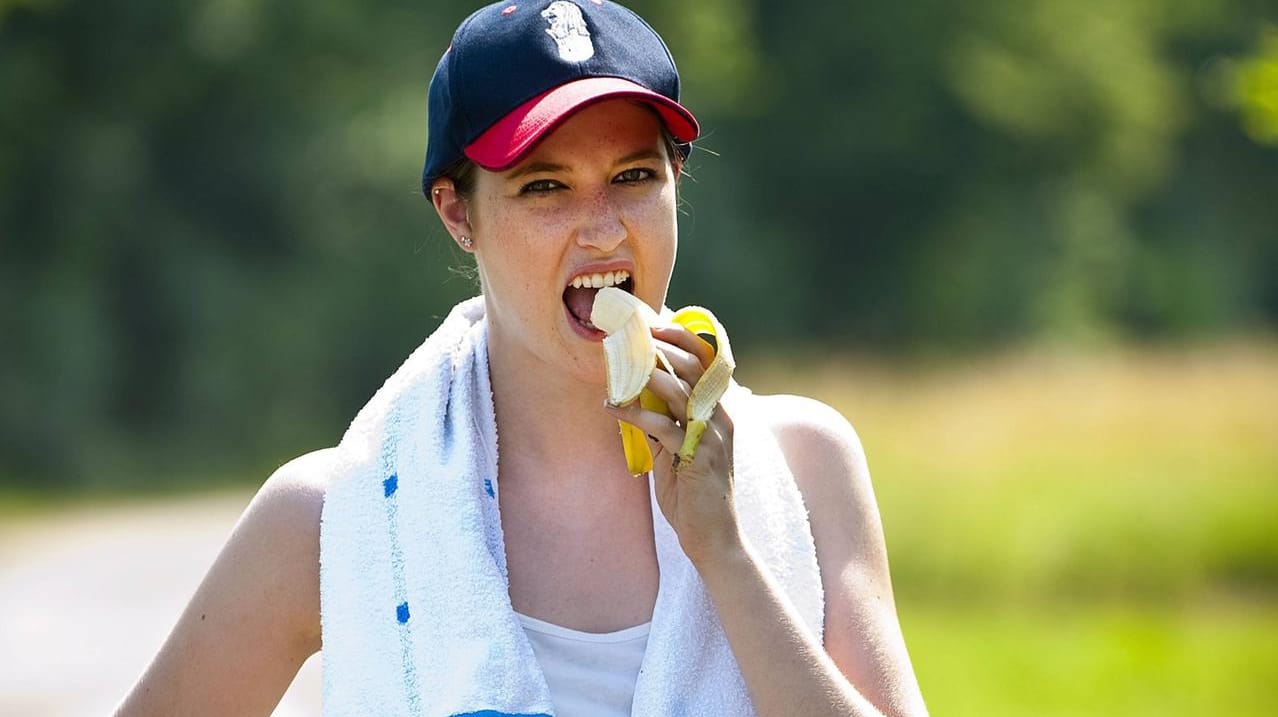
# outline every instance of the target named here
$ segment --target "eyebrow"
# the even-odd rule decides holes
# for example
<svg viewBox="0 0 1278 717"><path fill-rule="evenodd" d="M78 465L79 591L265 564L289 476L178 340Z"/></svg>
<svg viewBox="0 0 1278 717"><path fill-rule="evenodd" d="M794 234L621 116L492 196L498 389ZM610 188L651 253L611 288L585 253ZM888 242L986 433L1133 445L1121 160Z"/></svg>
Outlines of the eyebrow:
<svg viewBox="0 0 1278 717"><path fill-rule="evenodd" d="M530 174L543 172L552 173L570 171L566 165L543 161L530 163L509 175L508 179L512 180ZM615 164L624 164L641 160L655 160L659 161L663 159L662 154L654 149L644 148L616 160Z"/></svg>
<svg viewBox="0 0 1278 717"><path fill-rule="evenodd" d="M534 162L527 165L512 173L508 179L515 179L523 176L529 174L541 172L560 172L567 171L567 167L563 165L543 161L541 162Z"/></svg>
<svg viewBox="0 0 1278 717"><path fill-rule="evenodd" d="M654 149L649 148L640 150L623 157L617 161L618 165L646 159L657 160L659 161L663 159L661 152Z"/></svg>

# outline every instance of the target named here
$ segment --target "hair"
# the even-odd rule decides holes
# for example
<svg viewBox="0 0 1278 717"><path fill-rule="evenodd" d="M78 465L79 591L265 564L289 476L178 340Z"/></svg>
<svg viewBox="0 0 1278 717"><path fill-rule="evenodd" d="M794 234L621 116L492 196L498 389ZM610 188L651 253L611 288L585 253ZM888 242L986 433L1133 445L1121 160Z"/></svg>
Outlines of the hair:
<svg viewBox="0 0 1278 717"><path fill-rule="evenodd" d="M469 200L473 194L477 175L477 165L471 160L463 155L460 159L452 164L441 173L440 177L452 180L455 192L464 199ZM662 141L675 173L676 182L682 175L685 159L684 147L672 135L656 110L646 103L636 102L658 118Z"/></svg>

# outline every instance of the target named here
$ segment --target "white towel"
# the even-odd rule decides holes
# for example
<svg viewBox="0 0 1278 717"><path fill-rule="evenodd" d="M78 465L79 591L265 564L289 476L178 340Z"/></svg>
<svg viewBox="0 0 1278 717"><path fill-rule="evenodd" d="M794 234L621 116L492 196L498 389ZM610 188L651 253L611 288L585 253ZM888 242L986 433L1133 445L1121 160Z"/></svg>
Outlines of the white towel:
<svg viewBox="0 0 1278 717"><path fill-rule="evenodd" d="M339 446L339 471L327 490L321 525L321 611L323 642L323 711L328 717L406 715L425 717L554 715L548 687L524 632L512 608L498 504L497 440L487 359L487 335L482 296L460 303L357 415ZM747 690L705 586L657 504L650 480L659 585L647 649L635 689L633 716L754 715ZM783 457L746 389L734 387L723 399L735 425L735 503L746 540L785 591L818 643L822 636L824 600L807 513Z"/></svg>

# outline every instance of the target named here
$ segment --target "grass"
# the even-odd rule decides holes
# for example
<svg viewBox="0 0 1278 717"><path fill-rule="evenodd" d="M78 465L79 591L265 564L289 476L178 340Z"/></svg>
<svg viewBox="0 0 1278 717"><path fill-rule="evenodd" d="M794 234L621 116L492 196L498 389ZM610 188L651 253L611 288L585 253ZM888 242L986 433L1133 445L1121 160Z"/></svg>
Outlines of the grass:
<svg viewBox="0 0 1278 717"><path fill-rule="evenodd" d="M899 606L917 672L933 715L959 715L1061 717L1077 715L1159 715L1272 715L1278 707L1278 680L1273 679L1278 660L1278 609L1221 605L1182 609L1082 604L1067 608L1000 610L906 603Z"/></svg>
<svg viewBox="0 0 1278 717"><path fill-rule="evenodd" d="M842 356L803 360L741 356L741 379L759 392L793 392L821 398L843 412L857 428L867 451L886 531L898 608L917 673L935 715L1278 715L1278 342L1252 341L1179 349L1117 349L1081 354L1037 350L976 359L906 363ZM0 522L23 514L58 510L45 496L0 494Z"/></svg>
<svg viewBox="0 0 1278 717"><path fill-rule="evenodd" d="M819 397L842 411L856 426L867 451L885 527L898 605L915 665L935 715L1278 714L1278 444L1278 344L1256 341L1179 350L1117 349L1091 354L1028 352L959 363L898 365L838 356L803 362L760 361L744 379L760 392L786 391Z"/></svg>

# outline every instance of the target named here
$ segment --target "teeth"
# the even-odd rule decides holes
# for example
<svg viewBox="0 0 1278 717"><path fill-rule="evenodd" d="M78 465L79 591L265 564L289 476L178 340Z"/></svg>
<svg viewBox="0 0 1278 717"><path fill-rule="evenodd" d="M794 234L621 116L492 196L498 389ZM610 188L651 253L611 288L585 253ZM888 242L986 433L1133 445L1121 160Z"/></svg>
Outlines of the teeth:
<svg viewBox="0 0 1278 717"><path fill-rule="evenodd" d="M570 282L572 287L577 288L594 288L598 289L606 287L616 286L624 282L630 278L629 272L622 270L604 273L585 274L574 277Z"/></svg>

